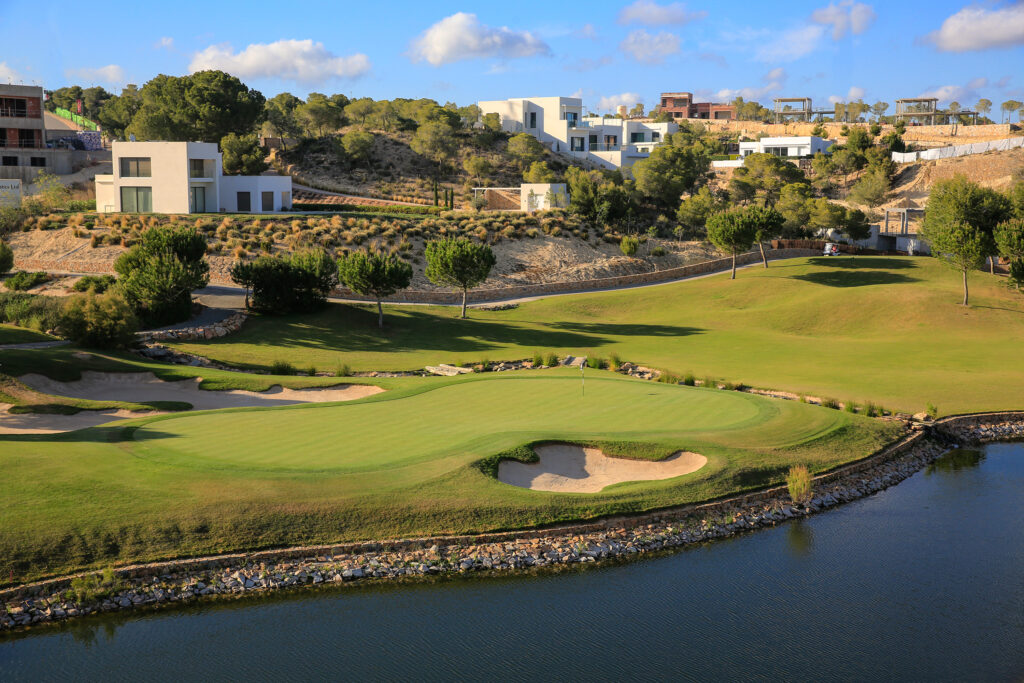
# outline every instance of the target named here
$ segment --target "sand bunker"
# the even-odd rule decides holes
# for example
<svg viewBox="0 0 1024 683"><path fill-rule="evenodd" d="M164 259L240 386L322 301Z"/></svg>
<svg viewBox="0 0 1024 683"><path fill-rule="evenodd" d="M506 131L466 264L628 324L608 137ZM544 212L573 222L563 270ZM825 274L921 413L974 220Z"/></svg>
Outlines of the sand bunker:
<svg viewBox="0 0 1024 683"><path fill-rule="evenodd" d="M277 385L266 391L260 392L238 390L216 391L200 390L201 379L168 382L158 379L151 372L135 373L109 373L84 371L81 380L72 382L60 382L38 374L29 374L19 377L24 384L37 391L54 395L95 400L110 400L134 402L165 401L188 402L196 410L214 409L231 407L278 406L309 402L329 402L354 400L384 391L380 387L368 385L342 385L324 388L292 389ZM94 426L117 420L154 414L153 412L133 412L125 410L83 411L73 415L26 414L13 415L6 412L7 405L0 404L0 433L54 433Z"/></svg>
<svg viewBox="0 0 1024 683"><path fill-rule="evenodd" d="M504 460L499 463L498 478L505 483L534 490L561 492L574 492L595 493L610 485L623 482L668 479L693 472L706 465L707 457L696 453L680 451L661 461L651 461L609 457L598 449L566 444L550 444L534 448L540 460L534 463L524 463L513 460Z"/></svg>

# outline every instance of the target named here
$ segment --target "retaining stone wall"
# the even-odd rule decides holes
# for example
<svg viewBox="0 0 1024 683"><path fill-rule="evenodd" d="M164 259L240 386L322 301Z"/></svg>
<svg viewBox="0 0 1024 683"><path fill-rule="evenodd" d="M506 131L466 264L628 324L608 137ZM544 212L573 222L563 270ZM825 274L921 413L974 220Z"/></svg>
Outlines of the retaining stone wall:
<svg viewBox="0 0 1024 683"><path fill-rule="evenodd" d="M183 341L219 338L239 330L247 318L245 313L235 313L217 323L210 325L169 330L147 331L137 333L136 338L143 343L148 342L170 340Z"/></svg>

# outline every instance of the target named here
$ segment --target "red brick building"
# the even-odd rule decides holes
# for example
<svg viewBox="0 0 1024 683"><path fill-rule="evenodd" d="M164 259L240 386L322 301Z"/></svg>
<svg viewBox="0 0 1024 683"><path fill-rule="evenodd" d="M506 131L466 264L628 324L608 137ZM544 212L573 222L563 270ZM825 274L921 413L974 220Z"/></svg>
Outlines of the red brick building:
<svg viewBox="0 0 1024 683"><path fill-rule="evenodd" d="M0 179L20 179L25 183L33 182L39 172L59 173L71 173L71 160L70 151L47 148L45 114L43 108L43 88L36 86L0 84Z"/></svg>
<svg viewBox="0 0 1024 683"><path fill-rule="evenodd" d="M667 113L675 119L691 118L704 119L730 120L735 118L735 109L732 105L707 102L693 102L693 95L689 92L663 92L661 97L658 111Z"/></svg>

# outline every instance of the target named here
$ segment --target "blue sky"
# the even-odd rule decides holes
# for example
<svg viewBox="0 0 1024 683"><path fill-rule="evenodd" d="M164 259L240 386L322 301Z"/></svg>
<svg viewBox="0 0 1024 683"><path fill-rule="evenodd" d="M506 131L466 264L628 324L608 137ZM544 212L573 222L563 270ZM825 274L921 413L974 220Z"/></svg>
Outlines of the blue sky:
<svg viewBox="0 0 1024 683"><path fill-rule="evenodd" d="M38 83L51 90L69 84L100 85L116 91L127 82L140 84L160 73L179 75L204 67L224 68L268 96L287 90L301 96L313 91L379 98L424 97L464 104L483 99L576 94L593 110L638 100L652 107L663 90L688 90L713 100L728 100L738 94L770 104L773 96L809 96L825 107L829 98L885 100L931 94L969 106L984 96L998 104L1007 99L1024 99L1024 2L902 1L818 0L806 2L705 2L631 1L467 3L429 2L92 2L87 5L58 1L0 0L0 79L4 81Z"/></svg>

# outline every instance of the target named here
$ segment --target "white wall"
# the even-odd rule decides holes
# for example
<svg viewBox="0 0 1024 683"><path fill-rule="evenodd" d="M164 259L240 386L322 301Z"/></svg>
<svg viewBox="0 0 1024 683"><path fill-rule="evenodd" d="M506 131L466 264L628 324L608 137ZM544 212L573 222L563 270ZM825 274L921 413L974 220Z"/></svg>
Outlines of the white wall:
<svg viewBox="0 0 1024 683"><path fill-rule="evenodd" d="M555 208L568 208L569 198L565 183L552 184L548 183L535 184L521 184L520 192L521 210L525 212ZM551 203L549 193L554 194L555 204Z"/></svg>
<svg viewBox="0 0 1024 683"><path fill-rule="evenodd" d="M291 208L291 178L287 176L222 176L220 180L220 210L228 212L238 212L238 192L248 192L250 196L250 210L246 213L268 213L262 209L262 192L271 192L273 196L273 212L277 212ZM283 203L282 193L288 193Z"/></svg>

